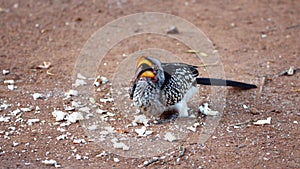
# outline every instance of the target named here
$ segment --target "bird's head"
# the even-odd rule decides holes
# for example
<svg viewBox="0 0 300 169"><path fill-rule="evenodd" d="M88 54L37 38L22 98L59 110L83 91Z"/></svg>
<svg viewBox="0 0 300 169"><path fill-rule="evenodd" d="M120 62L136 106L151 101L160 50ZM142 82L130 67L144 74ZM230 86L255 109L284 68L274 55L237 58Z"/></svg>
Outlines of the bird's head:
<svg viewBox="0 0 300 169"><path fill-rule="evenodd" d="M161 87L164 81L164 71L161 64L160 60L156 59L156 58L141 56L137 61L136 68L136 80L145 79L150 80L154 83Z"/></svg>

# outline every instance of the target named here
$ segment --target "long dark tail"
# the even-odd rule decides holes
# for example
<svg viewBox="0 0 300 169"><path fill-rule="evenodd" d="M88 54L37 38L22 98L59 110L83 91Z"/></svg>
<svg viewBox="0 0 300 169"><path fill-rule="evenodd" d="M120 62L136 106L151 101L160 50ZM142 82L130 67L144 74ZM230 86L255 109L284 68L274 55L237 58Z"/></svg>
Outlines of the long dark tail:
<svg viewBox="0 0 300 169"><path fill-rule="evenodd" d="M220 79L212 78L197 78L196 80L198 85L199 84L205 85L220 86L228 86L237 87L243 89L250 89L257 88L257 86L252 84L248 84L246 83L240 82L229 80Z"/></svg>

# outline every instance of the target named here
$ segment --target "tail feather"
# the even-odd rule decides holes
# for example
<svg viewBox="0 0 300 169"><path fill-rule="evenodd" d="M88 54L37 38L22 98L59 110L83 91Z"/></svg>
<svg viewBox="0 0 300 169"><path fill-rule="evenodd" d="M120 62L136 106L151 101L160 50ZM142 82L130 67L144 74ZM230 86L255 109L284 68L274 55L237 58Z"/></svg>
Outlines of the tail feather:
<svg viewBox="0 0 300 169"><path fill-rule="evenodd" d="M241 82L229 80L220 79L212 78L198 78L196 80L198 85L199 84L205 85L220 86L228 86L237 87L243 89L250 89L257 88L257 86L252 84L249 84Z"/></svg>

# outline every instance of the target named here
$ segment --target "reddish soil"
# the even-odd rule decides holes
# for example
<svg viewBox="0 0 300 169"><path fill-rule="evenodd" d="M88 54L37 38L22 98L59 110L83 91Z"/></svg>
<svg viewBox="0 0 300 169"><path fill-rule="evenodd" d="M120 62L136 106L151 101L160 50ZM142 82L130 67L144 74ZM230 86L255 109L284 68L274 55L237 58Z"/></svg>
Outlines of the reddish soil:
<svg viewBox="0 0 300 169"><path fill-rule="evenodd" d="M277 76L283 71L292 66L300 69L300 4L298 0L275 1L260 1L250 2L245 0L239 1L132 1L120 0L98 1L27 1L5 0L0 2L0 105L10 105L0 108L0 117L10 117L9 122L0 121L0 168L54 168L54 166L43 164L43 160L52 159L64 168L137 168L153 158L132 158L119 156L109 152L94 142L74 144L73 139L83 139L88 140L88 136L79 122L63 128L65 132L58 131L59 124L55 120L51 113L55 109L64 110L64 105L69 104L71 100L64 100L64 93L72 88L72 75L77 57L86 42L92 34L106 24L120 17L141 12L163 12L178 16L186 19L202 30L213 43L221 57L227 78L257 84L258 89L244 91L228 88L226 99L226 107L221 120L212 137L204 144L200 145L188 141L180 143L180 146L158 156L158 160L148 165L147 168L300 168L300 74L299 70L290 76ZM121 58L123 53L129 54L148 46L150 42L155 47L172 51L172 41L156 39L156 37L146 40L146 36L141 35L121 42L107 54L107 59L113 56ZM17 116L12 116L11 112L19 108L30 107L36 108L40 107L40 113L31 112L22 112ZM118 63L113 60L107 63L107 78L111 78ZM271 124L256 126L252 122L271 117ZM9 90L4 80L14 80L17 89ZM34 69L45 61L51 62L52 66L47 69ZM42 99L33 100L32 93L43 93L46 97ZM56 140L58 136L69 133L66 139ZM31 125L27 123L28 119L40 119ZM179 46L176 50L178 54L186 48ZM9 74L3 75L1 70L10 70ZM98 157L105 150L106 155ZM82 159L76 159L76 155L80 155ZM118 157L119 163L113 160ZM185 147L184 154L181 147ZM106 94L98 92L101 96Z"/></svg>

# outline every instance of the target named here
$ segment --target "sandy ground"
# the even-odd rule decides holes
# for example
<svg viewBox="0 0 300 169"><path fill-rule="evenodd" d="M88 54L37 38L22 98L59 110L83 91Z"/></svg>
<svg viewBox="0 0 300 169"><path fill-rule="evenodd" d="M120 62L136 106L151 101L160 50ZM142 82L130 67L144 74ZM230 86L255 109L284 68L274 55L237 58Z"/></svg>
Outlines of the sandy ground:
<svg viewBox="0 0 300 169"><path fill-rule="evenodd" d="M136 168L140 167L157 168L300 168L300 108L299 104L300 80L299 70L290 76L277 76L283 71L293 66L300 69L300 25L300 2L295 0L281 1L189 1L128 1L124 0L94 1L24 1L6 0L0 2L0 126L0 168L54 168L55 166L42 163L51 159L57 162L56 167L69 168ZM204 32L218 51L225 69L226 78L257 84L259 88L245 91L228 88L226 99L226 109L213 135L203 145L196 144L188 139L154 157L138 158L117 155L93 141L79 122L60 127L61 122L56 122L52 114L54 109L66 111L64 105L70 105L72 98L65 99L65 92L72 88L72 76L76 61L84 45L93 33L109 22L126 15L147 11L168 13L184 18L194 24ZM112 58L124 59L126 55L150 46L164 49L184 55L185 46L174 46L174 42L164 37L142 35L129 38L116 45L106 56L107 64L103 70L99 70L99 74L106 72L106 76L111 79L119 62ZM253 122L271 117L271 124L261 125L254 125ZM51 67L46 69L37 69L44 61L51 62ZM9 90L6 80L14 80L15 90ZM104 85L103 90L98 91L98 97L105 96L108 86ZM33 93L40 93L45 96L41 99L33 100ZM116 114L116 120L122 121L122 115ZM30 125L30 119L39 119ZM9 70L9 73L2 74L2 70ZM56 138L62 135L66 136L61 140ZM100 106L105 104L96 99ZM205 122L205 117L201 116L201 120ZM28 112L22 108L30 108ZM77 143L78 139L84 140ZM119 112L111 110L115 114Z"/></svg>

